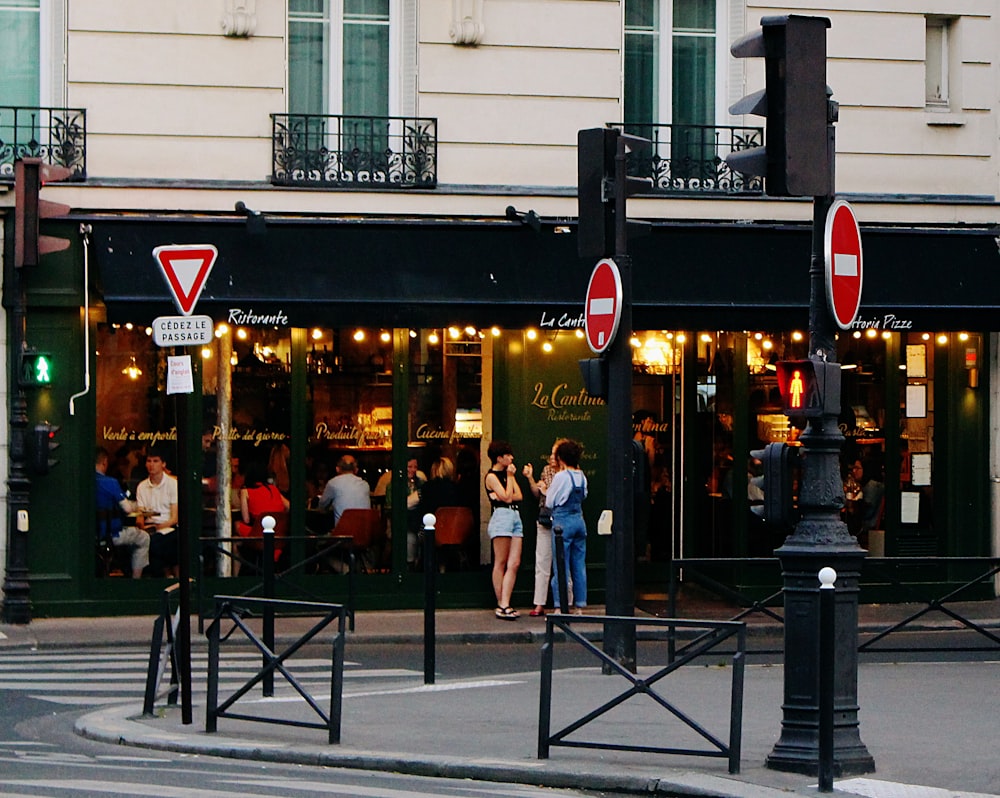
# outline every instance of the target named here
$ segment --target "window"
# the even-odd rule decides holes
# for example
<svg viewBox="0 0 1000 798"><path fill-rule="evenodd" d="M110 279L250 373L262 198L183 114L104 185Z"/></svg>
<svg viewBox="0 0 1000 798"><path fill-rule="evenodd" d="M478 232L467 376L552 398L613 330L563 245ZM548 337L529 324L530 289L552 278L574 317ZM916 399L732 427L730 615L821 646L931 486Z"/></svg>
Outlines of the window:
<svg viewBox="0 0 1000 798"><path fill-rule="evenodd" d="M724 113L717 105L719 101L717 82L720 43L725 40L720 24L723 3L712 0L627 0L625 8L625 75L624 102L626 130L652 139L660 157L669 159L671 180L694 181L715 180L717 167L715 129L716 119Z"/></svg>
<svg viewBox="0 0 1000 798"><path fill-rule="evenodd" d="M387 116L395 102L390 79L393 63L397 57L393 30L399 15L396 7L401 0L289 0L288 61L288 109L290 113L365 116Z"/></svg>
<svg viewBox="0 0 1000 798"><path fill-rule="evenodd" d="M951 19L937 17L928 17L926 21L926 45L925 62L926 104L928 108L947 109L950 105L950 74L949 63L950 57Z"/></svg>
<svg viewBox="0 0 1000 798"><path fill-rule="evenodd" d="M35 107L39 106L40 20L39 0L0 0L0 105Z"/></svg>

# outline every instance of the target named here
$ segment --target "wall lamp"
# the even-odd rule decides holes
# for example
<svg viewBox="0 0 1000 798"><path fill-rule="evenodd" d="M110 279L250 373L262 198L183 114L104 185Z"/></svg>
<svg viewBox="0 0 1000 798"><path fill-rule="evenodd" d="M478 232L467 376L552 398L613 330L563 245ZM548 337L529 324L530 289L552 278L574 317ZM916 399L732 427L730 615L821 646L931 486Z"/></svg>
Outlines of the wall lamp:
<svg viewBox="0 0 1000 798"><path fill-rule="evenodd" d="M265 218L261 212L248 208L244 202L242 200L235 202L235 212L246 216L247 232L251 235L263 235L266 231L266 223Z"/></svg>
<svg viewBox="0 0 1000 798"><path fill-rule="evenodd" d="M505 215L508 220L517 221L532 228L536 233L541 232L541 218L533 209L523 213L518 211L513 205L505 207Z"/></svg>

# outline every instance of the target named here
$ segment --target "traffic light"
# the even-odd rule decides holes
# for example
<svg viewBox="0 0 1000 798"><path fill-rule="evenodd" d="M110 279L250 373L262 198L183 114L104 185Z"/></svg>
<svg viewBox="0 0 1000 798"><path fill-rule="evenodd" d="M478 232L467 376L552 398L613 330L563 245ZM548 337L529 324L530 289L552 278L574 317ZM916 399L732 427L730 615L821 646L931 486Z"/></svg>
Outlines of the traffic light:
<svg viewBox="0 0 1000 798"><path fill-rule="evenodd" d="M41 219L68 214L69 206L42 199L39 195L41 187L46 183L63 181L72 176L73 170L66 167L45 163L40 158L25 158L15 162L15 255L14 264L16 268L37 266L42 255L67 249L71 242L67 239L40 235L39 224Z"/></svg>
<svg viewBox="0 0 1000 798"><path fill-rule="evenodd" d="M818 417L825 415L840 416L841 369L839 364L809 359L811 360L780 361L776 365L779 390L782 398L783 412L790 416Z"/></svg>
<svg viewBox="0 0 1000 798"><path fill-rule="evenodd" d="M52 425L47 422L43 422L35 425L31 436L30 469L33 474L41 476L48 474L50 469L59 462L50 454L61 445L55 438L61 427Z"/></svg>
<svg viewBox="0 0 1000 798"><path fill-rule="evenodd" d="M765 193L771 196L828 196L833 194L833 143L828 127L837 118L837 105L829 100L826 79L826 29L831 26L828 18L793 15L762 17L760 28L738 39L730 48L735 58L761 57L765 59L765 89L742 98L729 108L736 115L752 114L766 117L765 146L736 151L725 157L733 171L765 178Z"/></svg>
<svg viewBox="0 0 1000 798"><path fill-rule="evenodd" d="M595 357L578 360L585 390L591 398L607 399L609 382L607 361L602 357Z"/></svg>
<svg viewBox="0 0 1000 798"><path fill-rule="evenodd" d="M578 130L578 253L581 258L601 258L615 254L616 226L616 198L622 190L625 197L651 190L652 178L629 175L627 168L619 178L616 169L616 156L620 145L630 157L634 171L652 175L652 146L650 140L623 133L613 127Z"/></svg>
<svg viewBox="0 0 1000 798"><path fill-rule="evenodd" d="M47 353L32 351L21 352L20 360L19 383L22 387L45 387L51 384L53 377L51 356Z"/></svg>
<svg viewBox="0 0 1000 798"><path fill-rule="evenodd" d="M770 525L781 527L792 527L798 519L798 512L794 502L795 472L798 462L798 448L784 443L769 443L765 448L751 451L751 457L761 462L761 476L751 477L751 484L760 488L763 494L763 503L751 506L752 511Z"/></svg>

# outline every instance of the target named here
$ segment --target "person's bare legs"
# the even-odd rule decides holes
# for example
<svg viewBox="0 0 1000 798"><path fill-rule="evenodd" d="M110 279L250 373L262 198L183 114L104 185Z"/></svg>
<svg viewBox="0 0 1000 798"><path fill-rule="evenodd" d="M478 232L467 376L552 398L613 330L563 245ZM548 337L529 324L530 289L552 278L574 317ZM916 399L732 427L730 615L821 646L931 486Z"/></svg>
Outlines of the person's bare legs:
<svg viewBox="0 0 1000 798"><path fill-rule="evenodd" d="M508 606L502 599L504 578L512 538L508 537L496 537L492 540L494 557L492 576L492 581L497 601L497 606L501 608Z"/></svg>
<svg viewBox="0 0 1000 798"><path fill-rule="evenodd" d="M505 568L501 584L500 607L510 607L510 603L520 562L523 545L523 538L519 537L506 538L509 542Z"/></svg>

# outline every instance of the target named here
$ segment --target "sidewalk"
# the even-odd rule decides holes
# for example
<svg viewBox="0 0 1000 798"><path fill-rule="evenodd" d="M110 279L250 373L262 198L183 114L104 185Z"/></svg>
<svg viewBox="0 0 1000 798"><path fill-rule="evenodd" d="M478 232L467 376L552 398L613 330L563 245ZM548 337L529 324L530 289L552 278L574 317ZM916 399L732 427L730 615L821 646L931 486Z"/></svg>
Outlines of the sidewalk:
<svg viewBox="0 0 1000 798"><path fill-rule="evenodd" d="M681 796L741 796L762 798L815 793L816 778L768 770L762 765L781 731L782 667L750 664L746 671L741 772L730 776L725 759L554 747L546 761L537 759L539 672L509 673L504 667L503 643L540 643L545 621L524 616L516 623L497 621L489 611L447 610L436 613L437 642L483 643L490 677L423 684L421 660L411 664L415 672L372 690L353 680L344 691L341 744L327 746L325 731L221 718L216 734L206 734L202 684L195 687L194 723L183 726L178 708L165 709L156 718L140 718L140 706L112 707L80 717L76 730L93 739L152 748L280 762L360 768L598 790L632 791ZM859 671L860 736L874 758L877 773L835 780L838 793L883 798L945 798L1000 794L1000 765L995 754L1000 728L1000 656L990 662L935 664L875 664L862 661ZM0 645L52 646L149 642L152 618L38 620L27 627L0 626ZM569 739L622 741L663 747L706 747L646 697L638 696ZM728 733L729 667L716 665L684 667L658 684L660 691L723 740ZM627 688L624 678L601 675L598 667L558 670L553 681L553 732ZM348 633L345 656L350 660L351 643L423 643L423 612L359 612L356 633ZM301 720L317 718L302 700L291 701L279 675L274 699L263 699L258 688L239 701L239 711ZM920 608L895 605L860 607L860 628L880 628ZM964 610L986 627L1000 629L999 602L986 602ZM301 621L277 621L277 638L288 641ZM925 626L958 626L939 612L920 619ZM753 619L753 632L777 631L773 621ZM205 642L192 623L193 648L204 651ZM564 645L556 643L556 667Z"/></svg>

